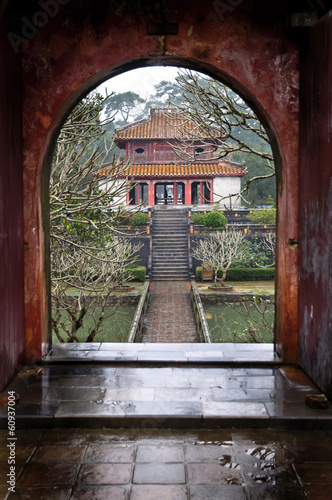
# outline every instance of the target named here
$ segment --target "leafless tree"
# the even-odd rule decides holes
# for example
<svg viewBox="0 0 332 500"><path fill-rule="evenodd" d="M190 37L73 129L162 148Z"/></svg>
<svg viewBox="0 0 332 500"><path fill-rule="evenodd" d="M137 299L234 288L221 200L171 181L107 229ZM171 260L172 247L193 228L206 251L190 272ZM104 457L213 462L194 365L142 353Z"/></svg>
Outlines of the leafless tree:
<svg viewBox="0 0 332 500"><path fill-rule="evenodd" d="M102 180L109 153L101 141L103 134L103 123L100 118L103 102L99 95L92 95L80 103L72 112L63 126L58 138L51 168L50 189L51 282L53 310L52 327L59 342L70 342L79 341L78 333L82 331L84 325L89 323L88 332L85 341L92 342L106 317L106 309L109 296L115 286L130 278L130 274L127 270L136 259L135 255L141 246L129 243L119 235L115 225L125 211L125 207L118 204L125 198L129 188L124 180L120 180L119 176L125 172L129 165L121 159L114 157L111 165L107 165L107 179Z"/></svg>
<svg viewBox="0 0 332 500"><path fill-rule="evenodd" d="M265 164L271 172L266 175L259 175L248 178L240 192L232 193L225 198L233 197L242 199L248 203L245 197L251 183L261 179L267 179L275 176L275 172L269 138L264 128L255 114L241 98L226 86L208 76L198 75L194 72L187 70L182 70L176 80L176 84L182 95L182 102L179 111L183 118L181 130L177 135L176 141L171 144L178 157L186 161L204 161L207 157L206 148L197 148L197 140L211 152L210 159L219 160L225 158L232 159L233 153L250 153L265 160ZM259 143L264 145L262 148L254 145ZM248 141L248 136L255 139Z"/></svg>
<svg viewBox="0 0 332 500"><path fill-rule="evenodd" d="M274 310L270 311L272 305L270 300L263 300L259 297L255 297L250 301L244 300L237 304L235 303L228 304L243 318L243 322L234 322L237 326L241 327L242 332L234 332L234 337L239 340L251 343L266 343L264 332L264 330L270 334L272 340L274 337Z"/></svg>
<svg viewBox="0 0 332 500"><path fill-rule="evenodd" d="M224 284L227 271L232 264L245 259L247 252L247 246L245 236L240 232L232 230L224 230L211 233L207 238L196 240L196 245L191 252L193 257L207 264L213 265L214 273L214 282L216 284L218 271L222 271L222 277L220 278L221 284Z"/></svg>
<svg viewBox="0 0 332 500"><path fill-rule="evenodd" d="M276 234L271 232L265 235L262 239L262 243L265 248L271 253L272 257L272 262L269 266L265 266L259 265L256 261L256 265L263 268L268 267L274 267L275 265L275 256L276 238Z"/></svg>

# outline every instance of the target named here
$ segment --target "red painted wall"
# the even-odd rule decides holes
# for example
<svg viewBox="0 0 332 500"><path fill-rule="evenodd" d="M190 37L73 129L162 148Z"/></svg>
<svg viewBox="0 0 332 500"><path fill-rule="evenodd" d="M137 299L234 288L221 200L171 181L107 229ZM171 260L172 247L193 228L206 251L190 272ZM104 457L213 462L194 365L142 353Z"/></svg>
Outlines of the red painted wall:
<svg viewBox="0 0 332 500"><path fill-rule="evenodd" d="M23 242L23 195L22 150L21 101L20 85L21 81L20 70L20 58L16 56L0 27L0 66L1 70L0 83L0 95L1 99L0 112L0 150L1 154L0 167L0 261L1 265L0 276L0 389L14 376L16 367L24 362L25 337L24 326L24 309Z"/></svg>
<svg viewBox="0 0 332 500"><path fill-rule="evenodd" d="M207 71L231 85L248 100L273 134L279 172L279 202L278 240L279 256L277 272L278 294L278 326L276 344L278 352L288 361L297 361L298 268L297 251L289 242L298 238L298 49L283 33L281 24L262 23L258 14L249 1L240 4L225 16L216 8L217 2L185 0L179 4L170 0L168 20L179 24L179 33L163 38L147 35L145 17L138 15L118 15L110 11L97 28L91 25L88 15L80 22L69 20L62 15L57 16L23 47L24 151L24 182L25 238L33 250L26 261L25 273L26 333L27 357L32 361L41 356L43 345L47 345L49 320L48 315L47 252L47 203L42 201L41 192L46 192L47 176L47 155L49 147L61 123L73 104L89 90L108 77L133 67L157 64L187 65L202 71ZM84 11L77 11L84 16Z"/></svg>
<svg viewBox="0 0 332 500"><path fill-rule="evenodd" d="M301 110L300 161L301 171L299 184L300 192L300 264L299 287L299 361L305 370L332 400L332 97L331 93L332 83L332 11L313 28L303 49L301 71Z"/></svg>

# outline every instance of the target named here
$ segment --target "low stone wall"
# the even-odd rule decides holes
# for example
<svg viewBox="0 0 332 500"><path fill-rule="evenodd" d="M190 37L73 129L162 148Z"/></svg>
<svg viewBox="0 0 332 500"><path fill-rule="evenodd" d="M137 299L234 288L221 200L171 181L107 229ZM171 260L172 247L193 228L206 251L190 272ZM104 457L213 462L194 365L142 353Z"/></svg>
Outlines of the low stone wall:
<svg viewBox="0 0 332 500"><path fill-rule="evenodd" d="M201 342L210 343L212 342L210 333L207 321L205 316L203 307L201 299L198 288L194 280L191 283L191 294L192 304L196 321L198 331Z"/></svg>
<svg viewBox="0 0 332 500"><path fill-rule="evenodd" d="M150 286L150 282L146 281L143 287L142 293L140 296L140 298L131 327L128 338L128 343L132 343L139 340L141 336L145 317L148 308L150 292L149 291Z"/></svg>
<svg viewBox="0 0 332 500"><path fill-rule="evenodd" d="M274 302L274 295L264 294L243 293L237 292L232 293L230 292L205 292L199 291L200 298L203 304L219 304L232 303L249 302L259 297L260 300Z"/></svg>
<svg viewBox="0 0 332 500"><path fill-rule="evenodd" d="M132 305L137 306L137 303L138 305L141 294L137 291L132 291L134 292L130 292L116 295L112 295L108 298L107 303L108 306L121 305ZM91 300L95 300L95 297L91 297ZM68 299L70 300L68 296L67 301ZM74 296L73 299L75 298Z"/></svg>
<svg viewBox="0 0 332 500"><path fill-rule="evenodd" d="M110 296L107 302L107 305L138 305L141 294L137 290L132 292L120 294L116 296Z"/></svg>

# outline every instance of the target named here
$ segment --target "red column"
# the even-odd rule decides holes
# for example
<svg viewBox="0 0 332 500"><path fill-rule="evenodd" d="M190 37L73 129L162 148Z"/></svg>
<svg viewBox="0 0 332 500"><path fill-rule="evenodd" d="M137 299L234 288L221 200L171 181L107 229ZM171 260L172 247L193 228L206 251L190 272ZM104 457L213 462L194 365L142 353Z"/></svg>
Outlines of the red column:
<svg viewBox="0 0 332 500"><path fill-rule="evenodd" d="M140 204L141 200L140 186L140 182L137 182L137 203L136 203L137 205Z"/></svg>
<svg viewBox="0 0 332 500"><path fill-rule="evenodd" d="M176 182L174 182L174 205L176 205L178 200L178 183Z"/></svg>
<svg viewBox="0 0 332 500"><path fill-rule="evenodd" d="M200 182L200 198L199 202L200 204L204 204L205 202L204 195L203 197L204 189L204 182Z"/></svg>
<svg viewBox="0 0 332 500"><path fill-rule="evenodd" d="M149 181L148 196L148 200L149 206L153 206L154 204L154 184L152 180Z"/></svg>
<svg viewBox="0 0 332 500"><path fill-rule="evenodd" d="M209 202L212 203L213 203L213 179L210 180L212 181L210 181L208 186L209 188Z"/></svg>
<svg viewBox="0 0 332 500"><path fill-rule="evenodd" d="M191 199L191 185L188 179L185 183L185 205L191 205L192 200Z"/></svg>

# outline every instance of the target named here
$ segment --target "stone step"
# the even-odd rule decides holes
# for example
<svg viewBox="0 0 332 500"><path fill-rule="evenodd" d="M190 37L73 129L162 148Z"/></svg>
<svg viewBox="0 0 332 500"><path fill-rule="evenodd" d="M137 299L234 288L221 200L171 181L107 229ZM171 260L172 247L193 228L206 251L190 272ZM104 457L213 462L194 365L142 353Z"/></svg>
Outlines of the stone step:
<svg viewBox="0 0 332 500"><path fill-rule="evenodd" d="M170 240L165 238L165 239L152 240L153 248L160 247L158 248L163 248L168 247L166 248L173 247L179 249L182 247L184 249L188 249L188 244L187 239L182 240L182 241L178 239L176 240Z"/></svg>
<svg viewBox="0 0 332 500"><path fill-rule="evenodd" d="M152 262L155 263L162 262L166 262L171 258L173 263L179 263L179 264L184 262L188 263L188 255L184 254L183 254L180 256L172 254L155 255L153 254L152 258Z"/></svg>
<svg viewBox="0 0 332 500"><path fill-rule="evenodd" d="M161 228L154 227L151 232L152 236L157 235L164 234L162 235L167 234L178 235L187 236L188 232L187 229L175 228L167 226L164 227L159 227Z"/></svg>
<svg viewBox="0 0 332 500"><path fill-rule="evenodd" d="M175 234L170 234L166 233L162 234L158 233L159 234L152 234L152 239L155 240L160 240L164 239L176 241L187 241L187 235Z"/></svg>
<svg viewBox="0 0 332 500"><path fill-rule="evenodd" d="M188 213L187 209L165 209L153 211L152 222L152 263L151 278L156 280L171 279L189 279L188 239Z"/></svg>
<svg viewBox="0 0 332 500"><path fill-rule="evenodd" d="M170 279L168 280L174 279L178 279L189 280L189 273L179 273L172 272L168 273L152 273L151 275L151 279L155 280Z"/></svg>
<svg viewBox="0 0 332 500"><path fill-rule="evenodd" d="M184 262L180 264L169 263L166 262L162 264L157 264L153 266L153 272L159 270L157 271L162 270L160 271L166 270L168 271L173 269L174 270L189 270L188 263L189 262Z"/></svg>

